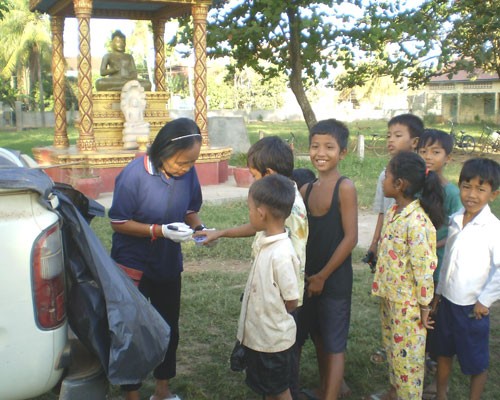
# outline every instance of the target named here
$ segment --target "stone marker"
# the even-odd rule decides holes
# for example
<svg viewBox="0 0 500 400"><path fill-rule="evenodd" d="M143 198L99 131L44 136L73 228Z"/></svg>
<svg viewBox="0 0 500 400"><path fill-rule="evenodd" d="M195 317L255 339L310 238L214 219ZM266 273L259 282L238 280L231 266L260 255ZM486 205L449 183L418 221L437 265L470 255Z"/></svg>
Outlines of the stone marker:
<svg viewBox="0 0 500 400"><path fill-rule="evenodd" d="M250 147L250 143L245 123L243 117L224 117L214 116L208 118L208 132L210 144L211 147L230 147L233 149L233 153L246 153Z"/></svg>

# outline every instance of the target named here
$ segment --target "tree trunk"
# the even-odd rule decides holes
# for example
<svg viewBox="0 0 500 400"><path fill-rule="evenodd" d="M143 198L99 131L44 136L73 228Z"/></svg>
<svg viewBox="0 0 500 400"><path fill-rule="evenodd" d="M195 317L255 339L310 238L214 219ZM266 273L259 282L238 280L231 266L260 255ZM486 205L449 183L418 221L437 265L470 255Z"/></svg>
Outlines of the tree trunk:
<svg viewBox="0 0 500 400"><path fill-rule="evenodd" d="M36 65L38 61L37 57L35 53L36 46L32 46L29 56L29 64L28 91L29 111L36 111L35 91L36 85L36 80L37 82L36 75L37 69Z"/></svg>
<svg viewBox="0 0 500 400"><path fill-rule="evenodd" d="M304 87L302 77L302 61L300 35L300 17L297 10L292 8L287 8L287 14L289 19L290 29L290 66L291 70L290 79L290 85L291 89L294 94L301 109L307 126L309 130L317 123L315 114L307 97Z"/></svg>
<svg viewBox="0 0 500 400"><path fill-rule="evenodd" d="M44 92L42 79L41 66L42 66L41 53L39 50L39 47L35 45L37 50L36 54L37 56L37 75L39 86L39 107L41 115L41 117L42 127L46 127L45 109L44 100Z"/></svg>

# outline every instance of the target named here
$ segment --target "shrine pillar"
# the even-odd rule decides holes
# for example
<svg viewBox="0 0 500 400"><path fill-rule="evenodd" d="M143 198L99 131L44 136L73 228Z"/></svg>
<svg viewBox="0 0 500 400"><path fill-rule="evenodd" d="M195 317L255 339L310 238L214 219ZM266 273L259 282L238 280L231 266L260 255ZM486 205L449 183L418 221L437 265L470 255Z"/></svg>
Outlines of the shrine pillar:
<svg viewBox="0 0 500 400"><path fill-rule="evenodd" d="M192 13L194 25L193 43L195 56L194 73L194 88L195 106L194 115L195 121L200 129L202 136L202 148L209 148L208 129L207 119L208 115L207 92L207 87L206 40L206 32L208 4L196 4L192 6Z"/></svg>
<svg viewBox="0 0 500 400"><path fill-rule="evenodd" d="M155 61L155 68L154 72L155 78L155 91L160 92L166 92L166 81L165 58L164 35L165 31L165 27L166 19L152 19L152 26L154 39Z"/></svg>
<svg viewBox="0 0 500 400"><path fill-rule="evenodd" d="M73 0L75 13L78 22L79 38L78 79L79 96L78 100L79 106L79 137L77 140L77 148L81 151L96 151L96 145L93 130L93 116L92 83L90 46L90 19L92 11L92 0Z"/></svg>
<svg viewBox="0 0 500 400"><path fill-rule="evenodd" d="M60 16L52 16L50 21L52 40L52 66L53 88L54 104L55 126L54 140L53 144L55 148L69 148L69 142L67 133L66 106L65 89L66 85L64 72L65 70L63 40L63 34L64 18Z"/></svg>

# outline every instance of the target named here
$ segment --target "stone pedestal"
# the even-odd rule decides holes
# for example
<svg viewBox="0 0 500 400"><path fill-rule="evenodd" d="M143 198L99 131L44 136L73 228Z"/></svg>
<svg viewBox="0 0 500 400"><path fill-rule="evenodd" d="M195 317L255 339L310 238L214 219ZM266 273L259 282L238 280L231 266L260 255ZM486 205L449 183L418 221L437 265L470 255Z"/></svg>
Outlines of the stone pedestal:
<svg viewBox="0 0 500 400"><path fill-rule="evenodd" d="M124 127L125 119L120 107L121 96L121 92L97 92L93 94L93 129L97 149L119 149L123 148L123 140L122 135ZM149 136L151 142L155 138L157 133L165 123L171 120L167 107L169 97L167 92L145 92L146 98L146 107L144 113L144 121L148 122L150 127Z"/></svg>

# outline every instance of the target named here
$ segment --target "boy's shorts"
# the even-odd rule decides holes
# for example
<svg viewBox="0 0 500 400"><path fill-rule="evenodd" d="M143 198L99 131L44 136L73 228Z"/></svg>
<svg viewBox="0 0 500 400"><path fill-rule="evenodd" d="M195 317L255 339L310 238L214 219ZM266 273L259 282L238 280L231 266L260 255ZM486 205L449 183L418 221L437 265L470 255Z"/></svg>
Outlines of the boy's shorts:
<svg viewBox="0 0 500 400"><path fill-rule="evenodd" d="M303 307L299 315L299 324L298 331L310 333L311 337L321 337L323 344L324 352L334 354L346 352L347 342L350 321L351 307L351 299L336 299L326 296L321 295L305 298L304 299Z"/></svg>
<svg viewBox="0 0 500 400"><path fill-rule="evenodd" d="M259 352L245 347L245 360L247 365L246 372L246 384L254 391L260 395L267 396L275 396L289 389L291 377L291 367L293 346L285 351L274 353L269 353Z"/></svg>
<svg viewBox="0 0 500 400"><path fill-rule="evenodd" d="M468 375L477 375L487 370L489 363L489 329L490 321L488 315L479 320L472 317L473 313L474 305L462 306L457 305L451 302L442 296L438 308L438 315L436 329L436 352L438 356L451 357L456 354L463 374Z"/></svg>

